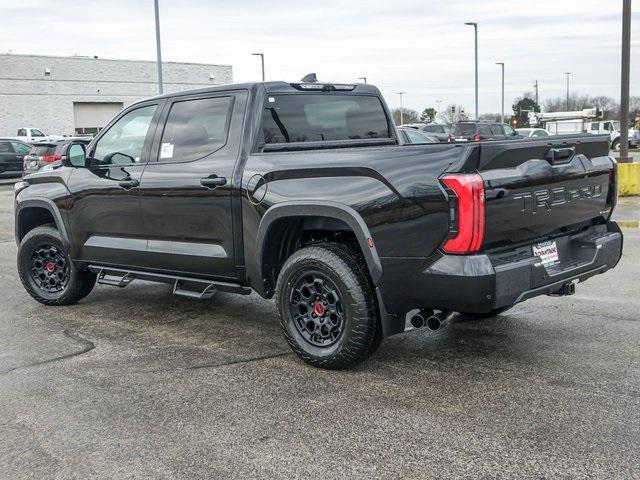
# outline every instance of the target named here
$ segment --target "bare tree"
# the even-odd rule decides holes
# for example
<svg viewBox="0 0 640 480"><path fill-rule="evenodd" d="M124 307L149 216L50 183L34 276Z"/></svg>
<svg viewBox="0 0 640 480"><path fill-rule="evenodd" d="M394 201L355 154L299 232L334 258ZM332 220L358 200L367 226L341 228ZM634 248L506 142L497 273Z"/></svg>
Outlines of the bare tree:
<svg viewBox="0 0 640 480"><path fill-rule="evenodd" d="M402 108L402 120L403 124L413 123L417 123L420 121L420 117L419 113L415 110L406 108ZM401 125L401 121L400 108L395 108L391 110L393 120L396 125Z"/></svg>
<svg viewBox="0 0 640 480"><path fill-rule="evenodd" d="M468 116L465 111L464 107L461 105L450 104L437 115L438 120L442 123L449 125L449 126L459 121L468 120Z"/></svg>

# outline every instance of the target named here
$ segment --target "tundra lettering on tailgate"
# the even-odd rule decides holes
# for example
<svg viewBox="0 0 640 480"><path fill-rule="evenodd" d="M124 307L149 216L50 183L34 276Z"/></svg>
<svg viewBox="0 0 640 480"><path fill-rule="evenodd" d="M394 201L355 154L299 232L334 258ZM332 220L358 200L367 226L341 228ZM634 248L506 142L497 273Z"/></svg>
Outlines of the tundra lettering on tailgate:
<svg viewBox="0 0 640 480"><path fill-rule="evenodd" d="M521 212L525 213L536 214L540 210L549 211L556 207L564 205L574 201L600 197L603 191L603 185L587 185L574 188L568 188L564 186L547 189L542 189L533 191L521 192L514 195L513 199L521 203Z"/></svg>

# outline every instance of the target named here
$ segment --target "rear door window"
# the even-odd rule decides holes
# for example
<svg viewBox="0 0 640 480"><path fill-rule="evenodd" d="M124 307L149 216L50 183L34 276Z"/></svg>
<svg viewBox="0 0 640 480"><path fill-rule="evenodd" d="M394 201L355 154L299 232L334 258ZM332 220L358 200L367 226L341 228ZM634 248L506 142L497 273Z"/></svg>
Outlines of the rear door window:
<svg viewBox="0 0 640 480"><path fill-rule="evenodd" d="M10 142L0 142L0 153L13 153L13 149L11 146Z"/></svg>
<svg viewBox="0 0 640 480"><path fill-rule="evenodd" d="M493 124L489 127L491 128L491 133L494 135L504 135L504 132L502 126L497 124Z"/></svg>
<svg viewBox="0 0 640 480"><path fill-rule="evenodd" d="M262 133L265 144L278 143L309 142L387 138L391 137L388 121L380 99L374 96L321 94L295 94L291 95L267 95L262 121Z"/></svg>
<svg viewBox="0 0 640 480"><path fill-rule="evenodd" d="M479 124L478 127L478 133L482 136L490 137L492 134L491 128L487 125L483 124Z"/></svg>
<svg viewBox="0 0 640 480"><path fill-rule="evenodd" d="M174 102L171 107L161 141L159 156L159 161L163 162L174 161L191 161L200 159L213 153L221 148L226 144L233 101L233 97L215 97Z"/></svg>

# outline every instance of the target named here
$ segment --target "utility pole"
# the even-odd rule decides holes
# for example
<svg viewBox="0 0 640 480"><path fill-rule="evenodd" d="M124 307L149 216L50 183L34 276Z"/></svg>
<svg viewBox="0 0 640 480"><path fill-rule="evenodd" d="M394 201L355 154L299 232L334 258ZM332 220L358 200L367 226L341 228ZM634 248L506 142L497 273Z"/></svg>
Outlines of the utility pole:
<svg viewBox="0 0 640 480"><path fill-rule="evenodd" d="M504 123L504 111L505 89L505 66L504 62L496 62L496 65L500 65L501 67L502 86L501 105L501 123L505 124Z"/></svg>
<svg viewBox="0 0 640 480"><path fill-rule="evenodd" d="M397 92L400 98L400 125L402 125L404 124L403 119L403 95L407 93L405 92Z"/></svg>
<svg viewBox="0 0 640 480"><path fill-rule="evenodd" d="M264 57L264 53L252 53L253 56L260 56L261 58L261 62L262 78L263 83L265 80L265 72Z"/></svg>
<svg viewBox="0 0 640 480"><path fill-rule="evenodd" d="M570 97L569 92L569 79L572 72L566 72L564 73L566 76L566 110L569 111L569 101Z"/></svg>
<svg viewBox="0 0 640 480"><path fill-rule="evenodd" d="M359 80L363 80L363 83L366 84L367 84L367 77L358 77Z"/></svg>
<svg viewBox="0 0 640 480"><path fill-rule="evenodd" d="M477 121L479 118L478 95L478 24L475 22L465 22L465 25L474 26L474 36L475 42L474 40L475 50L475 116Z"/></svg>
<svg viewBox="0 0 640 480"><path fill-rule="evenodd" d="M159 9L158 0L154 0L155 18L156 39L157 55L158 84L159 95L163 93L163 81L162 68L161 49L160 30L159 13Z"/></svg>
<svg viewBox="0 0 640 480"><path fill-rule="evenodd" d="M631 0L623 0L622 50L621 61L621 96L620 107L621 111L620 118L620 162L625 163L630 161L628 154L628 137L629 115L630 66L630 43L631 21Z"/></svg>
<svg viewBox="0 0 640 480"><path fill-rule="evenodd" d="M535 80L534 86L535 92L535 101L536 105L539 105L539 101L538 90L539 86L538 85L538 80Z"/></svg>

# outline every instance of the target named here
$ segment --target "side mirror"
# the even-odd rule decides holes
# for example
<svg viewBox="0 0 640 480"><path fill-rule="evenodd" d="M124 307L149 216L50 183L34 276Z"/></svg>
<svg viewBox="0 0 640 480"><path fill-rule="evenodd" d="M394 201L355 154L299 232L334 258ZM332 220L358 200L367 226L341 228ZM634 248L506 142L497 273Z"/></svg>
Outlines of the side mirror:
<svg viewBox="0 0 640 480"><path fill-rule="evenodd" d="M63 159L63 165L71 167L80 168L86 167L86 156L85 145L80 143L73 143L69 148L67 158L65 162Z"/></svg>

